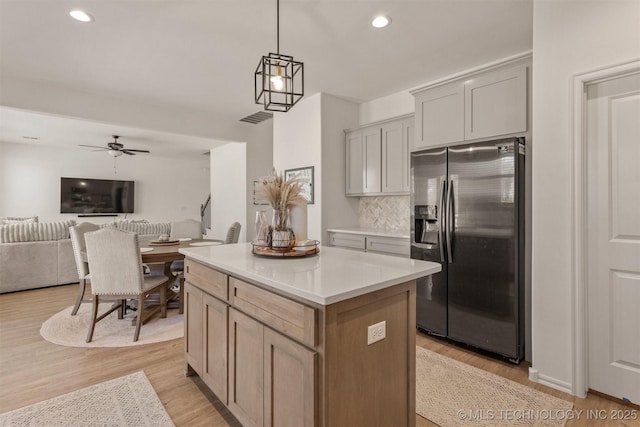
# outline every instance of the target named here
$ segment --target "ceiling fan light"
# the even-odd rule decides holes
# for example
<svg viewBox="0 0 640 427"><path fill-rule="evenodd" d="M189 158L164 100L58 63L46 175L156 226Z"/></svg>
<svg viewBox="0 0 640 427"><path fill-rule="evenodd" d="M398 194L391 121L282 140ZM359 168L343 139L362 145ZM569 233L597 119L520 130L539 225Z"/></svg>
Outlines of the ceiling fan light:
<svg viewBox="0 0 640 427"><path fill-rule="evenodd" d="M107 150L107 152L110 156L114 157L118 157L122 155L122 152L117 150L109 149L111 150Z"/></svg>

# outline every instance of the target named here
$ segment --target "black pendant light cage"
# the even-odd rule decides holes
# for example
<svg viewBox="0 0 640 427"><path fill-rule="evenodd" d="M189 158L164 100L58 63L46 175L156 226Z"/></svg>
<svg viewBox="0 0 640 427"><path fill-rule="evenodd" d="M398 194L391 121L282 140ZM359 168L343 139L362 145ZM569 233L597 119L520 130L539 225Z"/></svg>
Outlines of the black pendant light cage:
<svg viewBox="0 0 640 427"><path fill-rule="evenodd" d="M265 110L274 111L286 112L294 106L304 95L304 66L303 62L295 61L292 56L271 53L262 57L255 72L255 102L258 104L262 103ZM275 89L272 84L272 78L277 77L282 78L284 84L281 90Z"/></svg>
<svg viewBox="0 0 640 427"><path fill-rule="evenodd" d="M279 20L280 0L276 0L277 34L277 53L269 53L267 57L263 55L255 71L255 100L256 104L262 103L265 110L274 111L286 112L294 106L304 95L304 66L302 62L295 61L292 56L284 55L280 55Z"/></svg>

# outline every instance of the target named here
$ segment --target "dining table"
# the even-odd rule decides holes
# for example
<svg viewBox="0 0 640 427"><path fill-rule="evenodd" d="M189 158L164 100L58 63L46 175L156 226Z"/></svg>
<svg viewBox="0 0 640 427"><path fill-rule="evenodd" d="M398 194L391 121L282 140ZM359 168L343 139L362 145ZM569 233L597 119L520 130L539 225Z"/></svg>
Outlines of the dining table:
<svg viewBox="0 0 640 427"><path fill-rule="evenodd" d="M139 235L140 253L143 264L163 264L163 274L170 279L171 284L177 276L171 269L172 262L184 260L184 255L179 252L179 249L183 248L201 246L208 246L224 244L224 241L213 239L194 239L190 238L170 239L167 241L159 241L157 236L141 237ZM182 314L183 310L183 298L184 294L183 283L181 279L181 285L178 293L170 292L170 297L168 302L171 303L177 298L177 307ZM175 308L175 306L170 305L170 308Z"/></svg>

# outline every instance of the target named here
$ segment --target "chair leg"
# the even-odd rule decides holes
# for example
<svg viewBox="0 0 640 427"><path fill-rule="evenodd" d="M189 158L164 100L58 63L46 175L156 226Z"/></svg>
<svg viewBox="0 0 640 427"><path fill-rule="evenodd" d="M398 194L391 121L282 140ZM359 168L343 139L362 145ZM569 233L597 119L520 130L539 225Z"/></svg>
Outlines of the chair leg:
<svg viewBox="0 0 640 427"><path fill-rule="evenodd" d="M124 299L122 299L116 302L119 302L118 317L119 320L123 319L124 317L126 306L126 300Z"/></svg>
<svg viewBox="0 0 640 427"><path fill-rule="evenodd" d="M169 282L160 287L160 306L161 318L166 318L167 316L167 305L168 305L167 301L168 297L167 293L169 284Z"/></svg>
<svg viewBox="0 0 640 427"><path fill-rule="evenodd" d="M98 311L99 297L98 295L94 295L92 305L92 311L91 322L89 328L88 334L86 340L87 343L91 342L94 331L95 325L96 324Z"/></svg>
<svg viewBox="0 0 640 427"><path fill-rule="evenodd" d="M72 310L71 315L74 316L76 315L83 300L85 291L86 284L86 280L85 279L81 279L79 283L79 288L78 293L75 304Z"/></svg>
<svg viewBox="0 0 640 427"><path fill-rule="evenodd" d="M179 292L179 314L183 314L184 312L184 280L185 282L184 275L180 276L179 287L180 285Z"/></svg>
<svg viewBox="0 0 640 427"><path fill-rule="evenodd" d="M139 336L140 332L143 321L144 314L144 302L145 296L144 294L140 294L138 298L138 307L137 314L136 329L135 329L133 341L137 343Z"/></svg>

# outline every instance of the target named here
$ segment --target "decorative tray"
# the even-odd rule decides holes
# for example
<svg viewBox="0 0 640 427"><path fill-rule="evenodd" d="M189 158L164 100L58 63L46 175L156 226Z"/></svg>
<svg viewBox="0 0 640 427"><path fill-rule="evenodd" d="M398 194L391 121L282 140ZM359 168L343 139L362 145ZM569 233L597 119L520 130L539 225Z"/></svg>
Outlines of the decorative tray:
<svg viewBox="0 0 640 427"><path fill-rule="evenodd" d="M252 242L252 253L256 255L268 257L290 258L303 257L317 254L321 251L319 247L320 241L314 240L312 245L294 246L289 250L280 250L271 248L266 244Z"/></svg>
<svg viewBox="0 0 640 427"><path fill-rule="evenodd" d="M162 246L179 244L181 242L177 239L172 239L174 240L160 241L158 240L150 241L148 244L152 246Z"/></svg>

